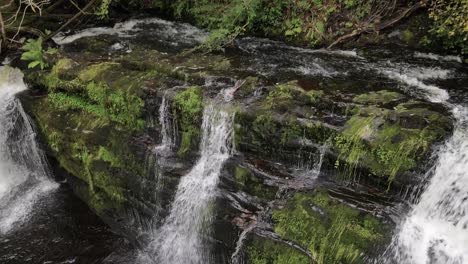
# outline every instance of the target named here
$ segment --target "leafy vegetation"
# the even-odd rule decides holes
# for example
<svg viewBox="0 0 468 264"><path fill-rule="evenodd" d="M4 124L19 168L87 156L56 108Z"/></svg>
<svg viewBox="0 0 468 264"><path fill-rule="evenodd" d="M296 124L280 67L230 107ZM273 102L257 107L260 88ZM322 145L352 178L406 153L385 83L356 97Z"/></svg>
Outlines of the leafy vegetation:
<svg viewBox="0 0 468 264"><path fill-rule="evenodd" d="M380 242L384 240L386 232L385 228L375 217L360 212L333 199L324 191L319 191L315 194L303 193L297 193L290 199L285 207L281 209L274 210L272 217L274 222L274 230L285 239L292 241L307 248L312 254L318 264L341 263L363 263L363 254ZM262 246L255 242L253 247L249 248L249 254L252 259L253 263L310 263L305 256L301 256L298 252L294 253L289 250L273 250L278 246L266 244ZM263 249L266 245L269 249Z"/></svg>
<svg viewBox="0 0 468 264"><path fill-rule="evenodd" d="M28 39L26 43L22 48L24 51L21 56L21 60L32 61L28 64L28 68L34 68L38 66L39 66L41 70L49 66L44 57L46 53L51 54L53 54L57 52L57 50L52 48L48 48L45 52L42 46L43 40L40 36L38 39Z"/></svg>
<svg viewBox="0 0 468 264"><path fill-rule="evenodd" d="M178 155L183 156L187 154L198 146L200 134L200 124L202 119L203 105L203 97L201 87L191 87L179 93L174 97L173 106L174 111L179 127L181 134L181 141Z"/></svg>
<svg viewBox="0 0 468 264"><path fill-rule="evenodd" d="M121 125L130 127L134 129L139 129L143 127L143 121L139 117L143 103L142 99L126 91L110 89L107 85L90 81L85 87L87 93L87 97L59 92L51 92L48 97L51 103L61 110L78 110L85 111L98 117L102 122L104 124L109 121L113 121Z"/></svg>
<svg viewBox="0 0 468 264"><path fill-rule="evenodd" d="M468 54L468 1L464 0L432 0L429 4L429 16L433 21L431 32L437 37L442 40L446 47L452 49L459 49L464 54Z"/></svg>
<svg viewBox="0 0 468 264"><path fill-rule="evenodd" d="M344 130L335 137L334 145L340 154L335 167L342 167L340 160L345 162L346 175L351 177L358 166L363 166L369 169L372 174L381 177L387 177L389 186L398 174L407 172L417 167L417 161L429 152L429 145L443 137L445 128L449 122L446 118L437 113L425 108L418 108L417 103L401 103L394 110L390 110L373 106L359 107L356 112L346 124ZM377 102L375 97L376 93L372 93L356 96L355 101L364 102L373 101L378 104L384 102L382 96ZM387 92L387 102L400 98L399 94Z"/></svg>

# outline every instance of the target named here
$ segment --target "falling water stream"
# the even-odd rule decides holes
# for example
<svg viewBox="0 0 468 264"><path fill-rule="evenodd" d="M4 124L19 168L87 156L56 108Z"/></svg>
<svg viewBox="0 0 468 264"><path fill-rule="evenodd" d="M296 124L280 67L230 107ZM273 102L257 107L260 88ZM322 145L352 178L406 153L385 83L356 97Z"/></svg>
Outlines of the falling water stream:
<svg viewBox="0 0 468 264"><path fill-rule="evenodd" d="M161 127L160 133L161 135L161 142L157 147L156 145L155 151L157 156L166 156L171 154L171 151L174 146L175 142L174 143L175 134L174 136L175 131L172 125L172 121L169 115L170 113L170 107L166 95L164 95L161 102L159 109L159 123Z"/></svg>
<svg viewBox="0 0 468 264"><path fill-rule="evenodd" d="M6 66L0 68L0 233L5 233L9 231L17 224L25 220L31 212L35 203L40 196L58 187L58 185L49 179L47 167L45 160L37 145L34 132L28 117L25 113L20 102L14 95L26 89L26 86L23 81L23 74L17 69Z"/></svg>
<svg viewBox="0 0 468 264"><path fill-rule="evenodd" d="M155 239L150 244L147 251L141 255L142 263L149 263L153 262L162 264L179 263L208 263L210 258L204 237L210 233L209 225L212 214L210 206L217 194L217 186L223 164L230 157L232 149L233 115L215 108L210 105L204 109L202 128L202 137L200 147L200 158L188 174L181 178L170 212L163 224L154 234Z"/></svg>
<svg viewBox="0 0 468 264"><path fill-rule="evenodd" d="M441 102L451 110L456 121L453 135L438 152L438 159L434 169L428 172L427 176L432 177L425 190L406 218L402 222L389 248L382 259L377 262L382 263L423 264L431 263L438 264L459 264L468 263L468 109L459 105L454 105L447 102L449 97L447 92L435 86L422 84L420 80L402 75L396 75L395 77L402 80L413 80L412 84L421 84L413 87L428 91L425 94L427 99L433 102Z"/></svg>

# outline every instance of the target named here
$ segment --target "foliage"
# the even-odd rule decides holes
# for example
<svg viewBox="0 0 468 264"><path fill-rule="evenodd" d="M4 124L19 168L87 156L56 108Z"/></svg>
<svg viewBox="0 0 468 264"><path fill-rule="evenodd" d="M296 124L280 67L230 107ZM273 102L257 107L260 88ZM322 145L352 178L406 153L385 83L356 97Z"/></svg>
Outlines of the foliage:
<svg viewBox="0 0 468 264"><path fill-rule="evenodd" d="M310 262L309 258L305 255L292 247L287 246L279 242L275 242L270 240L255 237L252 243L253 244L246 249L249 255L249 263L256 264L309 264Z"/></svg>
<svg viewBox="0 0 468 264"><path fill-rule="evenodd" d="M97 9L96 14L100 19L107 17L109 12L109 8L112 1L113 0L101 0L101 2L98 8Z"/></svg>
<svg viewBox="0 0 468 264"><path fill-rule="evenodd" d="M192 17L198 25L214 30L212 35L204 46L209 48L222 46L232 41L233 38L247 31L251 33L259 33L273 37L280 37L292 41L299 41L313 46L325 43L344 33L342 24L346 23L352 30L368 22L375 12L380 12L382 5L373 0L356 1L352 0L279 0L275 1L259 0L234 0L230 1L220 0L202 0L196 1L178 0L169 5L178 17L188 15Z"/></svg>
<svg viewBox="0 0 468 264"><path fill-rule="evenodd" d="M200 135L200 124L202 119L203 105L203 97L201 88L197 87L191 87L175 95L173 103L173 107L181 133L181 142L178 155L183 156L187 154L192 150L197 147Z"/></svg>
<svg viewBox="0 0 468 264"><path fill-rule="evenodd" d="M429 16L433 21L433 25L431 31L434 35L443 40L443 42L447 48L454 49L459 49L462 53L467 54L468 50L468 1L464 0L431 0L429 6Z"/></svg>
<svg viewBox="0 0 468 264"><path fill-rule="evenodd" d="M106 85L102 83L95 83L93 81L84 86L87 94L87 97L60 92L53 92L49 94L49 98L50 102L60 109L63 110L81 110L94 115L99 118L104 125L107 121L113 121L121 125L129 127L133 129L140 129L143 125L143 121L139 117L144 102L137 96L125 91L111 89Z"/></svg>
<svg viewBox="0 0 468 264"><path fill-rule="evenodd" d="M340 134L335 137L334 145L340 154L335 166L340 167L340 160L345 162L345 167L348 173L352 175L358 166L362 166L368 168L372 174L381 177L387 177L389 186L398 174L407 172L417 167L417 163L423 156L429 152L429 146L444 135L444 129L447 119L438 113L429 110L425 108L416 108L418 104L402 103L393 110L378 108L374 106L364 107L358 107L357 113L350 118ZM369 93L369 94L357 96L354 101L367 102L374 100L377 104L383 101L375 101L377 93ZM399 98L399 94L388 93L386 98L390 101ZM419 122L424 125L411 125Z"/></svg>
<svg viewBox="0 0 468 264"><path fill-rule="evenodd" d="M55 49L50 48L46 51L44 51L42 45L43 40L40 36L38 39L28 39L26 43L22 48L25 51L22 53L21 60L32 61L28 64L28 68L34 68L37 66L39 66L41 70L47 67L48 67L48 65L44 57L45 53L52 54L56 53L58 51Z"/></svg>

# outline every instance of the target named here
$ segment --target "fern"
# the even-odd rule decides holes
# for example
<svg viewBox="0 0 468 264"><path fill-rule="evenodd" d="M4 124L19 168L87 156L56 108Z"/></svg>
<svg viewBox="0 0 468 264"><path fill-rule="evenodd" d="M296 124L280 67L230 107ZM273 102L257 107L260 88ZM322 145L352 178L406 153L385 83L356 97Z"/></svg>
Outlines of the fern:
<svg viewBox="0 0 468 264"><path fill-rule="evenodd" d="M45 59L44 60L44 55L45 53L49 54L53 54L57 52L57 49L50 48L45 51L43 50L42 45L43 41L41 37L37 38L39 39L28 39L26 43L22 48L25 51L22 53L21 60L30 61L32 61L28 64L28 68L34 68L38 66L40 66L41 70L48 67L49 66Z"/></svg>

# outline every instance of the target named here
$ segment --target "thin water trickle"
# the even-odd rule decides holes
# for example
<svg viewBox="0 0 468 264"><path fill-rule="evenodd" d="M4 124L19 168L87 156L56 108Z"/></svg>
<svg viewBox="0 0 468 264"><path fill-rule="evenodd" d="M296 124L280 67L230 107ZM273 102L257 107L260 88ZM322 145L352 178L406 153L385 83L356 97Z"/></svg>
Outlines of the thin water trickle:
<svg viewBox="0 0 468 264"><path fill-rule="evenodd" d="M156 154L163 156L169 155L171 151L174 144L173 133L173 129L170 116L170 108L169 103L166 97L167 96L163 96L161 104L159 108L159 122L161 126L161 137L162 135L161 143L155 148Z"/></svg>
<svg viewBox="0 0 468 264"><path fill-rule="evenodd" d="M163 264L176 263L208 263L210 254L204 237L210 234L209 224L212 217L211 206L217 193L217 186L223 164L230 157L232 149L233 115L216 109L212 105L205 107L203 118L202 129L203 133L200 148L201 154L199 159L190 172L181 179L169 214L163 224L154 234L155 239L149 245L146 251L139 256L142 263L159 263Z"/></svg>
<svg viewBox="0 0 468 264"><path fill-rule="evenodd" d="M242 231L236 244L236 247L234 252L231 257L231 263L236 264L240 264L244 263L244 258L242 250L244 245L245 239L246 239L248 234L255 228L255 224L252 224Z"/></svg>
<svg viewBox="0 0 468 264"><path fill-rule="evenodd" d="M58 185L49 180L46 162L35 140L35 134L29 119L15 95L27 88L23 81L23 74L17 69L6 66L0 68L0 233L5 233L9 231L18 223L24 221L33 209L34 205L40 196L57 187Z"/></svg>

